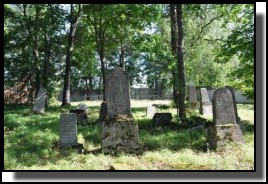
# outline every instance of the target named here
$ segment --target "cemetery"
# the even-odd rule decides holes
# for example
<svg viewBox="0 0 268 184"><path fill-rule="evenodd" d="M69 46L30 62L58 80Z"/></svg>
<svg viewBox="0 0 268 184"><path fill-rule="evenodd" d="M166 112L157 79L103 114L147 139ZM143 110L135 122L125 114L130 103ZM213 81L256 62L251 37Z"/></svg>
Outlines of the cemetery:
<svg viewBox="0 0 268 184"><path fill-rule="evenodd" d="M166 5L84 5L80 4L62 5L11 5L5 5L5 46L4 131L4 170L200 170L254 170L255 121L254 116L254 64L250 65L244 64L250 62L236 53L245 51L244 55L252 56L250 44L243 50L234 38L237 30L244 29L250 33L243 24L252 24L251 16L254 6L245 6L235 5L238 10L232 11L231 5L219 6L215 4L191 5L174 4ZM235 48L231 45L216 45L215 40L220 40L215 33L216 29L228 43L236 43L237 52L232 53L225 48ZM245 22L239 22L232 29L222 25L229 21L233 25L237 20L230 19L241 14L245 14ZM69 21L70 30L63 34L63 26ZM219 16L214 19L209 9ZM38 24L50 24L45 28ZM199 44L191 46L191 42ZM18 9L25 10L18 13ZM201 17L205 13L208 17ZM149 27L154 24L156 28ZM25 32L19 31L24 28ZM30 38L26 40L21 37Z"/></svg>

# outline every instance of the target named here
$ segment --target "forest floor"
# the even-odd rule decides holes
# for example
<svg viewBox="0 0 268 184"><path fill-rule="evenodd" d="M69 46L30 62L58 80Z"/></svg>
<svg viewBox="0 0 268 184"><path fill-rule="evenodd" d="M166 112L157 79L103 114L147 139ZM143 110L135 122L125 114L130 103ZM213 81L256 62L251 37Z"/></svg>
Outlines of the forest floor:
<svg viewBox="0 0 268 184"><path fill-rule="evenodd" d="M85 125L78 125L78 142L84 145L84 152L82 155L77 149L67 148L62 149L58 146L59 136L60 113L66 112L70 109L74 109L80 102L73 102L71 107L60 107L60 103L50 104L44 115L32 114L32 105L5 105L4 114L4 170L108 170L112 169L127 170L254 170L254 105L246 104L238 104L238 113L245 126L244 138L247 144L229 144L223 149L217 152L207 149L206 144L206 133L204 129L181 128L182 129L175 128L179 123L169 126L161 127L153 125L151 119L146 117L146 106L154 104L170 104L169 100L132 100L131 103L133 117L138 122L140 143L145 150L140 154L130 154L106 155L100 152L101 142L101 130L99 124L95 122L98 118L101 101L84 101L89 107L89 124ZM187 116L191 117L198 116L198 108L194 110L187 110ZM176 108L169 108L158 111L171 112L175 117L176 113Z"/></svg>

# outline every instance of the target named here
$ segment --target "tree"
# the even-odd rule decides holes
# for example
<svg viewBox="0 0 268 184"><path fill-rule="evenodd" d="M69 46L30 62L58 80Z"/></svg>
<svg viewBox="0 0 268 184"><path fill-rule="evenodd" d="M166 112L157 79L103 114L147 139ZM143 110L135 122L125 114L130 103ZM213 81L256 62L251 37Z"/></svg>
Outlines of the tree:
<svg viewBox="0 0 268 184"><path fill-rule="evenodd" d="M74 8L76 6L72 4L70 6L71 10L70 11L70 20L69 18L70 24L70 29L68 38L68 42L66 58L66 66L64 80L63 96L62 101L62 106L70 105L70 91L71 73L71 66L72 66L71 62L71 58L73 50L73 45L76 29L79 21L80 15L81 17L82 6L80 3L78 6L78 11L76 16Z"/></svg>
<svg viewBox="0 0 268 184"><path fill-rule="evenodd" d="M176 4L177 23L178 29L178 50L177 54L178 68L178 78L179 82L178 93L178 101L179 117L182 118L186 118L185 103L185 74L184 65L183 54L184 40L183 23L182 4Z"/></svg>
<svg viewBox="0 0 268 184"><path fill-rule="evenodd" d="M251 98L254 98L254 5L249 4L245 5L236 5L232 6L230 11L225 11L229 13L229 28L232 32L228 37L222 44L219 50L218 58L218 62L226 63L227 62L232 62L234 65L234 70L229 74L230 83L236 87L243 90L245 95Z"/></svg>
<svg viewBox="0 0 268 184"><path fill-rule="evenodd" d="M171 35L171 45L172 53L174 57L175 62L176 61L177 53L178 34L178 29L176 13L176 8L175 4L170 4L170 13ZM172 72L173 92L173 100L177 109L178 109L178 71L176 63L172 68Z"/></svg>

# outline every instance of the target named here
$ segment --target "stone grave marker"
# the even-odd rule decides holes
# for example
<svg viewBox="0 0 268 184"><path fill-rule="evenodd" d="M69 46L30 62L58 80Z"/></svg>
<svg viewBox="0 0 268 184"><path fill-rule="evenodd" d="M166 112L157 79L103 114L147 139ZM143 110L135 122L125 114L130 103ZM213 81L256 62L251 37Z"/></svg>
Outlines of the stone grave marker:
<svg viewBox="0 0 268 184"><path fill-rule="evenodd" d="M198 107L198 103L197 98L196 90L195 86L189 86L188 91L188 99L189 107L193 109L197 108Z"/></svg>
<svg viewBox="0 0 268 184"><path fill-rule="evenodd" d="M146 116L149 118L153 118L153 117L156 112L156 108L157 107L150 105L147 106Z"/></svg>
<svg viewBox="0 0 268 184"><path fill-rule="evenodd" d="M47 99L47 90L43 88L39 88L41 89L39 91L33 107L33 111L37 113L44 113L46 101Z"/></svg>
<svg viewBox="0 0 268 184"><path fill-rule="evenodd" d="M212 118L212 104L210 100L209 99L208 93L206 88L201 88L200 91L200 106L199 110L200 114L207 116L211 116Z"/></svg>
<svg viewBox="0 0 268 184"><path fill-rule="evenodd" d="M79 104L78 104L77 108L72 110L69 110L69 113L75 113L77 118L77 123L81 123L84 124L88 123L88 106L86 104L82 103L81 103Z"/></svg>
<svg viewBox="0 0 268 184"><path fill-rule="evenodd" d="M209 147L214 150L219 148L220 147L225 145L228 144L228 141L244 143L244 139L239 125L236 124L236 119L233 105L233 101L231 92L226 88L219 88L215 92L214 91L212 105L213 103L213 121L212 125L208 127L208 139Z"/></svg>
<svg viewBox="0 0 268 184"><path fill-rule="evenodd" d="M74 113L63 113L65 114L61 114L60 119L60 145L64 147L78 146L77 145L77 125L76 114Z"/></svg>
<svg viewBox="0 0 268 184"><path fill-rule="evenodd" d="M102 124L102 151L105 153L114 153L122 151L131 153L136 151L139 148L138 143L138 125L135 121L131 113L130 109L130 97L129 88L128 77L126 73L122 68L117 67L111 70L106 76L106 89L107 115L105 119Z"/></svg>

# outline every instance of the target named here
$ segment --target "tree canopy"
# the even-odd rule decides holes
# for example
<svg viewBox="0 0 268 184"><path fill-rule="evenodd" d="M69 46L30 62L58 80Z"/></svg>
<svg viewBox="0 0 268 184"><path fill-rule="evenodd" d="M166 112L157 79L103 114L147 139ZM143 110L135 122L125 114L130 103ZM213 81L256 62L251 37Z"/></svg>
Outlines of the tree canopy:
<svg viewBox="0 0 268 184"><path fill-rule="evenodd" d="M31 92L31 100L41 86L48 89L49 98L54 96L56 92L67 88L66 79L70 76L69 90L86 89L88 94L92 91L99 91L105 95L105 71L117 65L125 69L129 75L131 86L146 86L163 91L174 91L174 99L177 103L176 93L178 93L181 79L177 62L176 47L179 42L174 42L172 47L172 23L171 12L172 5L136 4L107 4L73 5L51 4L4 4L4 89L14 89L19 93L21 88L27 87ZM246 4L181 4L181 17L183 32L176 32L183 35L183 40L179 40L182 45L182 54L185 78L185 85L193 84L197 86L206 86L219 87L229 85L241 90L249 97L254 98L254 5ZM16 87L23 82L22 87Z"/></svg>

